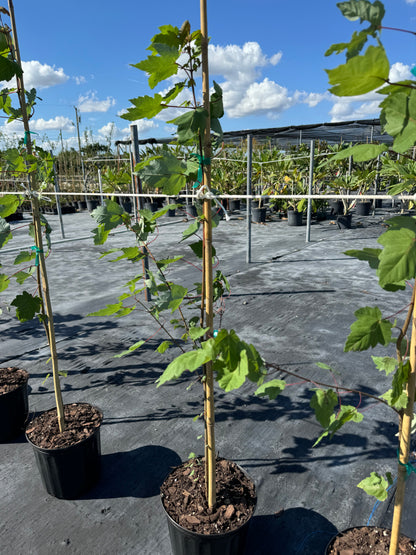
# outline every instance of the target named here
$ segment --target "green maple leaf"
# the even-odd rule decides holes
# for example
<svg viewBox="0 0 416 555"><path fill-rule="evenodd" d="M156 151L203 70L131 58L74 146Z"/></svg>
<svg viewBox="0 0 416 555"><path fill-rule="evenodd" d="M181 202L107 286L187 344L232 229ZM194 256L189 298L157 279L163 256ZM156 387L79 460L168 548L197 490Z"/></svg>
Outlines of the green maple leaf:
<svg viewBox="0 0 416 555"><path fill-rule="evenodd" d="M333 390L329 389L330 390L314 389L315 392L310 402L311 408L314 409L316 418L323 428L327 428L330 424L334 409L337 405L339 401L338 396Z"/></svg>
<svg viewBox="0 0 416 555"><path fill-rule="evenodd" d="M353 155L355 162L360 162L370 160L376 158L380 154L388 150L388 146L385 144L375 145L377 144L362 144L356 145L344 149L332 156L331 155L331 160L338 160L348 158Z"/></svg>
<svg viewBox="0 0 416 555"><path fill-rule="evenodd" d="M5 274L0 274L0 292L6 290L10 283L10 281L9 277Z"/></svg>
<svg viewBox="0 0 416 555"><path fill-rule="evenodd" d="M152 48L153 52L147 59L132 65L137 68L144 71L149 74L148 81L150 88L154 88L159 83L177 73L178 69L176 62L180 54L180 50L176 47L165 43L153 43Z"/></svg>
<svg viewBox="0 0 416 555"><path fill-rule="evenodd" d="M372 269L377 269L379 264L379 257L382 250L374 248L365 248L361 250L349 250L344 252L345 255L350 256L356 258L360 260L367 261Z"/></svg>
<svg viewBox="0 0 416 555"><path fill-rule="evenodd" d="M193 372L212 359L214 355L213 346L213 340L208 340L202 344L200 349L197 349L181 354L170 363L157 381L157 388L170 380L180 378L185 371Z"/></svg>
<svg viewBox="0 0 416 555"><path fill-rule="evenodd" d="M23 72L19 64L8 58L3 55L0 55L0 81L10 81L14 76L22 77Z"/></svg>
<svg viewBox="0 0 416 555"><path fill-rule="evenodd" d="M42 303L40 297L31 295L25 291L21 294L16 296L14 300L10 304L16 307L16 315L20 322L24 322L32 319L40 310Z"/></svg>
<svg viewBox="0 0 416 555"><path fill-rule="evenodd" d="M133 121L145 118L150 119L154 117L164 109L163 103L165 102L164 98L160 94L156 94L153 98L147 95L135 98L129 100L134 106L134 108L131 107L126 110L128 111L120 116L120 117L129 121Z"/></svg>
<svg viewBox="0 0 416 555"><path fill-rule="evenodd" d="M12 237L11 229L9 223L4 219L0 217L0 248L4 246Z"/></svg>
<svg viewBox="0 0 416 555"><path fill-rule="evenodd" d="M166 151L163 156L155 158L137 172L143 181L151 188L161 188L164 194L169 195L177 195L186 184L186 175L187 165L183 162L177 159L173 154Z"/></svg>
<svg viewBox="0 0 416 555"><path fill-rule="evenodd" d="M383 319L381 312L378 307L365 307L358 310L354 313L357 319L350 327L350 333L347 339L344 347L344 351L362 351L380 344L385 346L391 341L391 332L393 325L388 321Z"/></svg>
<svg viewBox="0 0 416 555"><path fill-rule="evenodd" d="M380 104L381 109L380 120L384 131L394 137L393 149L400 153L404 152L416 144L416 90L405 91L398 89L389 94Z"/></svg>
<svg viewBox="0 0 416 555"><path fill-rule="evenodd" d="M361 24L364 21L368 21L375 28L381 25L382 20L385 14L385 9L383 3L378 0L371 2L368 0L348 0L350 1L339 2L337 5L344 16L351 21L355 21L359 19Z"/></svg>
<svg viewBox="0 0 416 555"><path fill-rule="evenodd" d="M268 396L272 400L276 399L279 394L285 389L286 383L285 381L278 379L274 379L270 381L263 384L255 391L255 395L260 396Z"/></svg>
<svg viewBox="0 0 416 555"><path fill-rule="evenodd" d="M185 143L196 138L199 136L203 136L207 121L208 113L204 108L198 106L198 108L190 110L178 117L166 123L171 123L177 126L178 143Z"/></svg>
<svg viewBox="0 0 416 555"><path fill-rule="evenodd" d="M363 416L355 407L347 405L342 405L336 415L335 414L331 415L329 424L324 431L319 437L314 444L314 447L319 444L322 439L327 436L331 439L336 432L345 424L350 421L358 423L362 421Z"/></svg>
<svg viewBox="0 0 416 555"><path fill-rule="evenodd" d="M379 237L378 242L385 247L380 254L379 259L379 266L377 272L380 286L385 288L385 285L402 283L404 280L413 279L416 275L416 222L413 222L413 229L406 227L390 229Z"/></svg>
<svg viewBox="0 0 416 555"><path fill-rule="evenodd" d="M330 92L338 96L353 96L367 93L379 87L387 81L389 74L390 65L383 46L369 46L364 54L350 58L346 63L331 70L326 70L331 85Z"/></svg>
<svg viewBox="0 0 416 555"><path fill-rule="evenodd" d="M386 376L395 371L397 367L398 363L397 359L396 359L392 357L384 356L386 357L380 357L372 356L373 361L375 364L378 370L385 372Z"/></svg>
<svg viewBox="0 0 416 555"><path fill-rule="evenodd" d="M20 200L18 196L14 195L6 195L0 198L0 217L5 218L10 215L15 213L20 204Z"/></svg>
<svg viewBox="0 0 416 555"><path fill-rule="evenodd" d="M379 501L383 501L387 498L388 494L387 488L393 483L392 478L390 473L386 473L387 480L386 480L376 472L371 472L370 476L362 480L357 486L365 491L369 495L376 497Z"/></svg>

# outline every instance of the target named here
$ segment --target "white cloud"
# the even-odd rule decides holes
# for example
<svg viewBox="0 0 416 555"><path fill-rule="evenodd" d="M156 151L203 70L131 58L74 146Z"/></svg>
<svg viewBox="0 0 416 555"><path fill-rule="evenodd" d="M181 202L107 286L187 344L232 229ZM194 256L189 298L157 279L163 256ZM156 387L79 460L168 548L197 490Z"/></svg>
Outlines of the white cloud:
<svg viewBox="0 0 416 555"><path fill-rule="evenodd" d="M358 119L374 118L378 118L380 113L379 103L385 98L377 92L373 91L367 94L359 96L343 97L337 97L332 95L333 106L330 111L331 118L331 122L335 122ZM389 80L394 82L412 79L412 75L410 71L411 67L398 61L391 66L389 74Z"/></svg>
<svg viewBox="0 0 416 555"><path fill-rule="evenodd" d="M78 108L80 112L107 112L116 102L114 98L108 97L104 100L99 100L96 95L96 91L90 91L84 96L79 96L78 103Z"/></svg>
<svg viewBox="0 0 416 555"><path fill-rule="evenodd" d="M34 119L31 120L31 129L38 132L43 131L53 130L74 131L74 125L72 121L68 118L61 116L56 116L55 118L47 120L42 119L44 118Z"/></svg>
<svg viewBox="0 0 416 555"><path fill-rule="evenodd" d="M241 47L237 45L227 45L226 47L209 45L209 70L211 75L221 75L228 81L238 82L239 84L246 83L252 83L261 76L260 68L270 65L276 65L280 60L282 56L281 51L269 58L263 53L259 44L255 42L247 42Z"/></svg>
<svg viewBox="0 0 416 555"><path fill-rule="evenodd" d="M391 66L389 74L389 80L394 82L413 79L413 75L411 73L411 67L400 62L396 62ZM413 1L416 3L416 0Z"/></svg>
<svg viewBox="0 0 416 555"><path fill-rule="evenodd" d="M22 61L23 77L26 89L29 89L33 87L37 89L41 89L65 83L69 78L64 72L63 68L56 68L46 64L42 64L38 61L33 60L28 62Z"/></svg>
<svg viewBox="0 0 416 555"><path fill-rule="evenodd" d="M220 83L223 90L223 101L226 115L231 118L237 118L252 115L262 115L274 120L283 112L295 105L301 103L306 103L310 108L314 107L325 98L326 94L310 93L299 91L290 92L287 88L268 78L261 79L262 69L271 66L276 66L282 58L282 51L268 57L264 54L259 44L255 42L247 42L241 47L237 45L229 45L225 47L212 45L209 46L209 54L210 74L222 76L225 80Z"/></svg>
<svg viewBox="0 0 416 555"><path fill-rule="evenodd" d="M75 76L74 79L77 85L78 85L82 84L86 82L86 78L83 76Z"/></svg>
<svg viewBox="0 0 416 555"><path fill-rule="evenodd" d="M296 103L296 99L292 96L290 96L287 89L266 78L261 83L256 82L251 83L242 95L240 91L232 90L232 82L227 82L223 84L224 90L224 106L227 111L227 115L232 118L243 117L249 115L256 115L265 114L271 117L276 116L281 112L286 110Z"/></svg>
<svg viewBox="0 0 416 555"><path fill-rule="evenodd" d="M415 4L416 2L416 0L406 0L406 3L411 4Z"/></svg>

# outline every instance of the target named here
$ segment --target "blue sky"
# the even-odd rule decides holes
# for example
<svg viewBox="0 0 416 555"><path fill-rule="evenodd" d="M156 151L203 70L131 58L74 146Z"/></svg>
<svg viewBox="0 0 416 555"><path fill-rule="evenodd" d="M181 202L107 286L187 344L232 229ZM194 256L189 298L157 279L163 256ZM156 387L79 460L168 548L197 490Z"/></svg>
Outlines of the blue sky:
<svg viewBox="0 0 416 555"><path fill-rule="evenodd" d="M149 93L145 74L130 66L148 56L146 49L159 26L169 24L180 26L185 19L189 20L193 29L200 28L199 0L149 2L126 0L117 3L100 0L62 2L43 0L36 4L15 0L14 5L26 88L34 86L43 100L37 104L30 128L42 138L47 138L57 150L60 129L66 145L77 148L74 105L78 108L81 118L80 130L82 137L86 130L96 140L106 143L111 128L113 141L129 137L128 122L118 117L122 111L130 106L129 99ZM211 40L209 54L211 83L214 78L224 89L225 116L221 122L225 131L295 125L378 117L378 94L371 94L360 100L335 98L328 93L327 74L323 71L345 61L343 55L325 57L324 53L332 43L348 41L360 24L346 21L333 0L208 0L208 30ZM415 39L413 35L384 30L382 36L392 68L392 78L407 78L416 61ZM416 31L416 0L385 0L386 15L383 24ZM140 138L167 137L173 130L161 119L138 122ZM18 123L7 126L0 122L0 130L4 136L18 136L22 133Z"/></svg>

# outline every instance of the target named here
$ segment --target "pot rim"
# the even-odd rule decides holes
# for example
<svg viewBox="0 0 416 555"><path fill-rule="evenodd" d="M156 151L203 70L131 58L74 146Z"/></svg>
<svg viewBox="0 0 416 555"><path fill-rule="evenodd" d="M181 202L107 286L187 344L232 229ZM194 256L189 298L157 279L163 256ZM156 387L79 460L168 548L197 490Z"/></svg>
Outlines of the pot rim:
<svg viewBox="0 0 416 555"><path fill-rule="evenodd" d="M218 538L222 538L237 532L250 523L256 512L257 508L257 489L256 484L253 478L249 475L247 471L239 465L233 461L229 459L224 459L229 461L234 463L250 480L254 486L256 495L254 508L252 513L248 519L235 529L224 532L212 534L202 534L189 529L184 527L173 519L165 507L162 494L159 495L164 512L168 519L173 525L182 530L194 536L202 539L207 537ZM189 461L184 461L179 465L173 468L166 477L163 482L164 483L168 476L177 468L183 465ZM194 458L203 458L203 455ZM225 457L219 457L221 460Z"/></svg>
<svg viewBox="0 0 416 555"><path fill-rule="evenodd" d="M73 447L81 445L93 437L99 432L104 418L103 411L98 407L90 403L84 402L77 402L73 403L68 403L64 404L64 408L71 405L87 405L99 411L101 418L99 423L89 436L81 440L66 446L62 447L53 448L49 448L41 447L37 445L29 438L26 430L34 419L29 422L25 428L25 437L28 442L32 445L32 447L41 452L48 453L52 452L54 453L63 452ZM52 408L41 412L38 416L42 414L56 410L56 407L52 407Z"/></svg>

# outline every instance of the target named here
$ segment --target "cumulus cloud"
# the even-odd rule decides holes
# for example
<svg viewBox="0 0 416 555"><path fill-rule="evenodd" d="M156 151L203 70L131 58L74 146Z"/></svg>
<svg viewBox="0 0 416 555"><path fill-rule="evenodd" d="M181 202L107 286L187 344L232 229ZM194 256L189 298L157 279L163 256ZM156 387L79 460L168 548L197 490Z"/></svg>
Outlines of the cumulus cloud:
<svg viewBox="0 0 416 555"><path fill-rule="evenodd" d="M107 112L116 102L114 98L108 97L104 100L98 99L95 91L90 91L84 96L79 96L77 105L80 112Z"/></svg>
<svg viewBox="0 0 416 555"><path fill-rule="evenodd" d="M309 93L302 91L297 91L290 92L287 88L268 78L261 79L263 69L272 66L276 66L282 58L282 52L278 52L269 57L265 55L257 42L247 42L243 46L233 45L223 46L209 45L209 54L210 74L225 78L220 84L223 90L223 101L226 115L231 118L237 118L252 115L261 115L273 119L278 118L280 114L298 103L306 103L309 107L314 107L325 98L325 94Z"/></svg>
<svg viewBox="0 0 416 555"><path fill-rule="evenodd" d="M66 82L69 78L64 72L63 68L56 68L46 64L42 64L38 61L31 60L33 61L22 62L23 75L25 86L28 90L33 87L37 89L42 89L61 84Z"/></svg>
<svg viewBox="0 0 416 555"><path fill-rule="evenodd" d="M389 74L389 80L394 82L413 79L413 75L411 73L411 67L400 62L396 62L391 66ZM416 3L416 0L413 1Z"/></svg>
<svg viewBox="0 0 416 555"><path fill-rule="evenodd" d="M68 118L61 116L55 116L57 117L47 120L45 120L42 118L31 120L31 129L38 132L42 131L57 130L69 131L73 131L74 127L74 123Z"/></svg>
<svg viewBox="0 0 416 555"><path fill-rule="evenodd" d="M337 97L332 95L332 100L334 103L330 111L331 118L331 122L335 122L371 118L378 118L380 113L379 103L383 100L383 96L374 91L367 94L359 96L343 97ZM411 67L400 62L396 62L391 66L388 79L392 82L402 81L412 78Z"/></svg>
<svg viewBox="0 0 416 555"><path fill-rule="evenodd" d="M82 84L86 82L86 78L83 76L75 76L74 79L77 85L78 85Z"/></svg>

